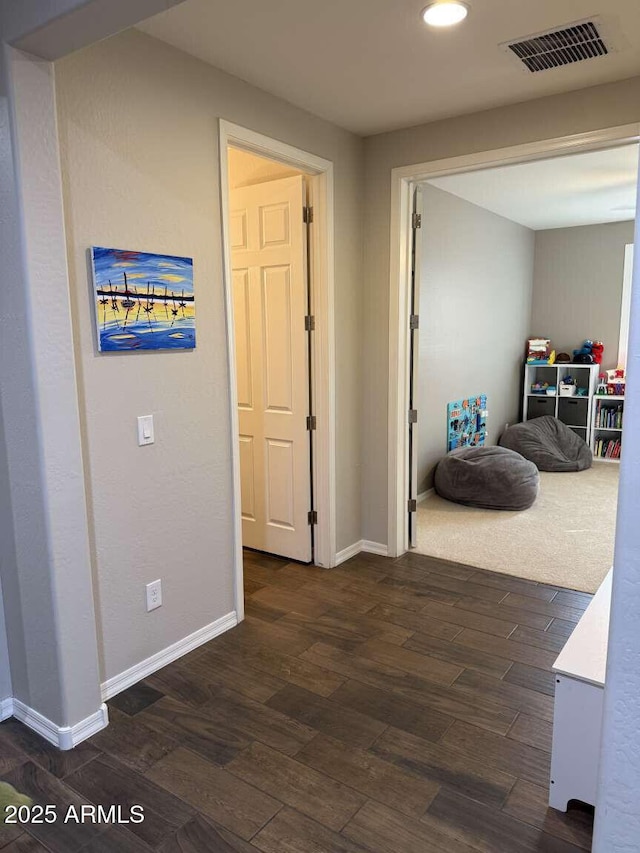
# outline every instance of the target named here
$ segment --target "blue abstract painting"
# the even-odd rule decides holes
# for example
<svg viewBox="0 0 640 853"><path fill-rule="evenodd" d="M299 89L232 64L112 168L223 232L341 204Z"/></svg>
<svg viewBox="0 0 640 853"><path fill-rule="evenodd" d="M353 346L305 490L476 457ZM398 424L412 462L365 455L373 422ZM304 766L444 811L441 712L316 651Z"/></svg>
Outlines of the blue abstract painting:
<svg viewBox="0 0 640 853"><path fill-rule="evenodd" d="M460 447L473 446L483 446L486 440L487 428L487 396L483 394L479 396L456 401L449 403L447 407L448 429L448 452Z"/></svg>
<svg viewBox="0 0 640 853"><path fill-rule="evenodd" d="M193 274L193 260L188 258L93 246L91 250L93 274L98 347L101 352L179 349L192 349L196 346L195 325L195 304Z"/></svg>

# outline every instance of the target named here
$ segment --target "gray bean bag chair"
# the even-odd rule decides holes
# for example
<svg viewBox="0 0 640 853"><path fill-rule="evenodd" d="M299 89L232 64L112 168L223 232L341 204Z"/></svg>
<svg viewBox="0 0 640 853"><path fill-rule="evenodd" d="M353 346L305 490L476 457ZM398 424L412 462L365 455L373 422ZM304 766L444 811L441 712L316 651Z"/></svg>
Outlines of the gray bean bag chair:
<svg viewBox="0 0 640 853"><path fill-rule="evenodd" d="M586 442L562 422L551 416L543 416L507 428L500 439L500 445L517 452L535 464L540 471L560 472L579 471L590 468L592 464L592 453Z"/></svg>
<svg viewBox="0 0 640 853"><path fill-rule="evenodd" d="M503 510L526 510L536 501L539 485L539 475L536 466L514 451L501 447L467 447L454 450L441 460L436 469L434 486L438 495L450 501L480 508Z"/></svg>

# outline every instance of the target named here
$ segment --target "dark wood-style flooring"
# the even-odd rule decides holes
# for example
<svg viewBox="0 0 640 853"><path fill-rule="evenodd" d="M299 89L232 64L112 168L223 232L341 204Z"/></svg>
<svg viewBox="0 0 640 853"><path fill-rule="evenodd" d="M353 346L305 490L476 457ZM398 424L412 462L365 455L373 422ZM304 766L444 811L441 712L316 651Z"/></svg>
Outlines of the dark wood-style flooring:
<svg viewBox="0 0 640 853"><path fill-rule="evenodd" d="M62 824L0 829L1 853L211 853L478 853L565 852L590 850L593 810L577 806L564 815L547 808L554 683L550 666L591 597L413 554L394 560L363 554L331 571L293 564L262 554L245 554L246 621L109 701L110 727L70 752L60 753L13 719L0 725L0 777L41 803L55 803L62 814L70 804L141 805L145 810L145 823L120 826Z"/></svg>

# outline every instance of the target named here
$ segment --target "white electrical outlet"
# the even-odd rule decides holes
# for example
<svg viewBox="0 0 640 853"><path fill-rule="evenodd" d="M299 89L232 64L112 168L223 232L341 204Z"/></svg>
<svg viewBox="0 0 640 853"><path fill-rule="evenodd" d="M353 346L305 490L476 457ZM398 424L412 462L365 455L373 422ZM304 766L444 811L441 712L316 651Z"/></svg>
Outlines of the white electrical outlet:
<svg viewBox="0 0 640 853"><path fill-rule="evenodd" d="M147 611L151 611L161 606L162 604L162 593L161 578L146 585L146 599Z"/></svg>

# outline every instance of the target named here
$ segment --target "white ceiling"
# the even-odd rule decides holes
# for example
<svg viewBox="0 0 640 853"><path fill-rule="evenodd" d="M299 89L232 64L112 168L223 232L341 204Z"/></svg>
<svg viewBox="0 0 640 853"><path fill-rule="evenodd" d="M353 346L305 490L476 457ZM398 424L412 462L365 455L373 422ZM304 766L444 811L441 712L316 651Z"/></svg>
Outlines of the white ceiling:
<svg viewBox="0 0 640 853"><path fill-rule="evenodd" d="M427 0L189 0L147 21L139 28L207 62L352 131L364 135L595 85L640 74L640 2L636 0L468 0L471 12L465 22L452 30L434 30L422 24L420 13ZM609 55L562 68L530 75L499 44L587 18L597 13L619 50Z"/></svg>
<svg viewBox="0 0 640 853"><path fill-rule="evenodd" d="M628 220L635 218L639 149L638 144L607 150L554 158L547 160L490 169L445 177L428 181L432 185L534 230L550 229Z"/></svg>

